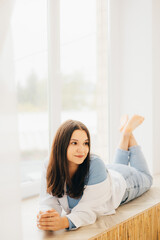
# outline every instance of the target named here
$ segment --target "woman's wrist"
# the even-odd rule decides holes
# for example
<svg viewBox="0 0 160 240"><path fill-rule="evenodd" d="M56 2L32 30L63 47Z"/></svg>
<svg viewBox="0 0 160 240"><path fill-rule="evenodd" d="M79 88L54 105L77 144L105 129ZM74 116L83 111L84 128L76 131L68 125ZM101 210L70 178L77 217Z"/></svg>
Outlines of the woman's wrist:
<svg viewBox="0 0 160 240"><path fill-rule="evenodd" d="M68 218L64 216L65 217L61 217L62 227L65 228L69 228L69 223Z"/></svg>

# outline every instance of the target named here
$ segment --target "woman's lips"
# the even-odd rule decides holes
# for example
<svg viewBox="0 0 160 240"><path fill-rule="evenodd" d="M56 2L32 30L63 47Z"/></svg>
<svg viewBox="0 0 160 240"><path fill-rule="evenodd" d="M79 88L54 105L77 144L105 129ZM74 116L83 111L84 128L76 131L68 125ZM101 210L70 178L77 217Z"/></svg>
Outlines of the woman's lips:
<svg viewBox="0 0 160 240"><path fill-rule="evenodd" d="M83 155L75 155L75 157L81 158L85 156Z"/></svg>

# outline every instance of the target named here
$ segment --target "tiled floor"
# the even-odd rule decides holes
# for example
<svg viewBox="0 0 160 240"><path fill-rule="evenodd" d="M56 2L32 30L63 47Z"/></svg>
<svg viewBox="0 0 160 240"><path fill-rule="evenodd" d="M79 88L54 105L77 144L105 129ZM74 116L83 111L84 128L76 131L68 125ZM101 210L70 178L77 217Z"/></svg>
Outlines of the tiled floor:
<svg viewBox="0 0 160 240"><path fill-rule="evenodd" d="M154 177L154 183L151 189L146 193L140 197L132 201L125 205L119 207L117 210L115 215L105 216L100 217L94 224L83 227L78 229L74 231L67 231L63 230L55 232L50 232L46 231L46 232L39 230L36 226L36 216L38 208L38 198L33 198L26 200L22 201L22 214L23 236L23 240L42 240L40 239L47 240L51 239L70 240L87 240L92 237L104 231L109 228L114 226L127 219L147 209L160 202L160 175Z"/></svg>

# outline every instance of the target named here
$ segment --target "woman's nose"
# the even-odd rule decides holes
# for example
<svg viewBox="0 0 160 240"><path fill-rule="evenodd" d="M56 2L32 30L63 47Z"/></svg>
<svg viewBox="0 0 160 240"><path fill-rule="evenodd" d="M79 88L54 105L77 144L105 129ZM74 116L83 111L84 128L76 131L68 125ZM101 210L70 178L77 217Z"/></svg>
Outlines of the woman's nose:
<svg viewBox="0 0 160 240"><path fill-rule="evenodd" d="M82 153L80 152L84 152L84 147L82 146L78 146L77 151L77 152Z"/></svg>

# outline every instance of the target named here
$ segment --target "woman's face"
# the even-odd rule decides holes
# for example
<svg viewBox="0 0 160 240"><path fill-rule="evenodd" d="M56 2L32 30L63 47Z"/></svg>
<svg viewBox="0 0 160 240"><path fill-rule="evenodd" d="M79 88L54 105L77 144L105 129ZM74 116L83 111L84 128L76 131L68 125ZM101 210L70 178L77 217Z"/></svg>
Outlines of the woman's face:
<svg viewBox="0 0 160 240"><path fill-rule="evenodd" d="M77 165L82 164L86 157L87 157L89 150L89 140L87 135L85 131L83 130L75 130L72 135L70 141L70 142L67 149L67 158L69 162Z"/></svg>

